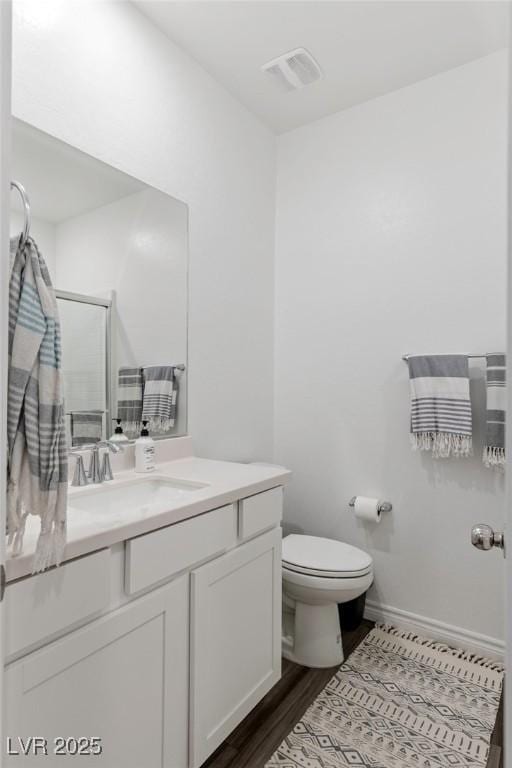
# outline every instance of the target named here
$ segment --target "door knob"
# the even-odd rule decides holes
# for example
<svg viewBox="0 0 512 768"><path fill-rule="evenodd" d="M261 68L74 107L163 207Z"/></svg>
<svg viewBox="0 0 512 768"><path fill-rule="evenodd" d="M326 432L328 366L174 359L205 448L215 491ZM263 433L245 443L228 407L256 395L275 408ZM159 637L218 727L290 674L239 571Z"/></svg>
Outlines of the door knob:
<svg viewBox="0 0 512 768"><path fill-rule="evenodd" d="M495 532L488 524L476 524L471 531L471 543L477 548L481 550L487 551L494 547L504 550L504 536L503 532Z"/></svg>

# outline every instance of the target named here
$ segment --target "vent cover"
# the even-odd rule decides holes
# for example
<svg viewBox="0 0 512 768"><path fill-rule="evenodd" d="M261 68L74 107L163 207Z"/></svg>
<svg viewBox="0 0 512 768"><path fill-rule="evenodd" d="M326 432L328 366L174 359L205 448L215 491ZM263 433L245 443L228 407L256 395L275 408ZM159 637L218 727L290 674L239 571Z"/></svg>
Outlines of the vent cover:
<svg viewBox="0 0 512 768"><path fill-rule="evenodd" d="M281 89L287 91L299 89L314 82L320 78L322 74L319 66L310 53L305 48L297 48L278 57L264 64L261 69L271 75L279 85Z"/></svg>

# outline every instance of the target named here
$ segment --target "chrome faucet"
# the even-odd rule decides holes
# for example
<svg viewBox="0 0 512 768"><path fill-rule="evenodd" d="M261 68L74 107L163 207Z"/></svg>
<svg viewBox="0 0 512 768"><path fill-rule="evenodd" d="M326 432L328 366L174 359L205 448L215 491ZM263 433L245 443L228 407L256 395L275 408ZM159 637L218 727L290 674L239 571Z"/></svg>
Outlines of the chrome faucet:
<svg viewBox="0 0 512 768"><path fill-rule="evenodd" d="M90 449L90 460L88 470L86 474L84 467L83 458L81 454L76 454L76 466L71 486L83 486L90 483L95 484L100 484L106 481L113 480L113 475L109 453L117 453L124 450L123 446L109 440L105 440L92 444L82 446L80 450ZM100 448L108 448L102 457L100 457ZM72 455L77 452L72 451Z"/></svg>
<svg viewBox="0 0 512 768"><path fill-rule="evenodd" d="M99 484L105 481L113 480L113 474L111 465L109 452L116 454L124 450L123 446L108 440L95 443L91 448L91 455L88 474L90 483ZM101 461L99 452L102 447L108 448L104 454Z"/></svg>

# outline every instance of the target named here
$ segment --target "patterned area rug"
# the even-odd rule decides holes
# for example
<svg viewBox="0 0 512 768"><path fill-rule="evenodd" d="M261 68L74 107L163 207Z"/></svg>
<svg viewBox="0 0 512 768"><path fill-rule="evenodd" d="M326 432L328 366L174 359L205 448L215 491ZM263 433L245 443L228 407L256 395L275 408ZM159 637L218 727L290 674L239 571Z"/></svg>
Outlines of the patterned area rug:
<svg viewBox="0 0 512 768"><path fill-rule="evenodd" d="M502 665L387 626L379 626L371 631L361 645L351 654L267 763L265 768L341 768L347 766L381 768L485 768L500 699L503 679Z"/></svg>

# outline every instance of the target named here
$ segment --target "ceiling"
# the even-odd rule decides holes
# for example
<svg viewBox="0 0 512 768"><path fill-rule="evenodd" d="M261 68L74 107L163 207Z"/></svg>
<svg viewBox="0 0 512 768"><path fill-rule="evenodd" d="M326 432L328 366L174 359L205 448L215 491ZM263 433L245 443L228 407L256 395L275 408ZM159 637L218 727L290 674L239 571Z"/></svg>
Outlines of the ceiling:
<svg viewBox="0 0 512 768"><path fill-rule="evenodd" d="M142 12L164 31L167 36L187 52L276 133L281 133L330 114L376 97L491 53L507 45L507 4L502 2L470 0L366 1L281 0L224 2L199 0L175 2L171 0L138 0L136 4ZM306 47L316 58L324 73L323 79L298 91L281 92L270 76L260 71L260 65L296 47Z"/></svg>
<svg viewBox="0 0 512 768"><path fill-rule="evenodd" d="M32 213L36 218L55 224L107 204L145 188L144 184L136 179L17 119L13 119L12 142L12 178L17 179L25 186L29 195ZM19 211L23 210L19 194L12 192L12 208Z"/></svg>

